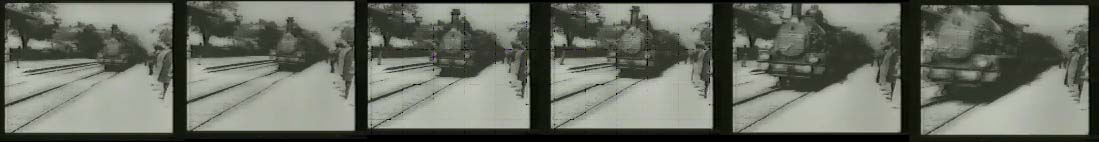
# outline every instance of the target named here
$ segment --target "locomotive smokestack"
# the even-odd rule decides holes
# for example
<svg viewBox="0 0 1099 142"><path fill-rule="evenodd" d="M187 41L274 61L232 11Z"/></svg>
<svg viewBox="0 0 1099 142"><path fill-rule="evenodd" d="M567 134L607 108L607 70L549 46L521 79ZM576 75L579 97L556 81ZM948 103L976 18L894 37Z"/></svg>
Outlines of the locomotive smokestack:
<svg viewBox="0 0 1099 142"><path fill-rule="evenodd" d="M285 27L284 25L286 31L289 32L293 30L294 21L294 17L287 17L286 23Z"/></svg>
<svg viewBox="0 0 1099 142"><path fill-rule="evenodd" d="M639 17L640 7L638 6L632 6L630 12L630 24L633 25L640 24Z"/></svg>
<svg viewBox="0 0 1099 142"><path fill-rule="evenodd" d="M451 16L451 23L456 26L457 26L458 23L460 23L460 19L459 18L461 14L460 9L452 9Z"/></svg>
<svg viewBox="0 0 1099 142"><path fill-rule="evenodd" d="M801 4L792 4L790 13L791 15L791 17L800 17L801 15Z"/></svg>

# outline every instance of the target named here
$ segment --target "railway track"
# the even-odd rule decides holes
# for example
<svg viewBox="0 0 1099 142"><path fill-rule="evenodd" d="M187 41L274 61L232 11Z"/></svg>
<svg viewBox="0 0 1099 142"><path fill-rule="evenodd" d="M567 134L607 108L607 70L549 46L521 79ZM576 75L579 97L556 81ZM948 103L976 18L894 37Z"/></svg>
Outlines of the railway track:
<svg viewBox="0 0 1099 142"><path fill-rule="evenodd" d="M734 132L742 132L762 121L800 99L815 92L801 92L790 90L784 90L784 89L772 86L773 87L768 87L746 96L751 96L740 100L734 100L733 104L734 116L740 116L742 117L747 116L746 118L738 120L734 117L734 125L738 124L746 124L741 126L734 126ZM776 106L772 106L776 104L766 104L752 103L755 101L762 101L773 100L777 99L781 103ZM748 114L738 114L735 110L745 110L752 113ZM758 81L748 81L736 84L736 85L749 83ZM792 95L797 97L789 98Z"/></svg>
<svg viewBox="0 0 1099 142"><path fill-rule="evenodd" d="M613 69L614 66L609 63L594 63L596 64L591 64L573 67L571 67L567 69L568 73L555 73L552 75L560 75L564 74L573 73L585 72L603 69L609 69L607 68Z"/></svg>
<svg viewBox="0 0 1099 142"><path fill-rule="evenodd" d="M747 125L737 130L734 131L738 132L742 132L753 126L766 119L770 116L783 109L790 104L791 104L796 101L809 95L813 92L792 92L790 93L797 94L797 97L788 101L770 110L766 111L763 116L762 116L757 119L751 120L751 122ZM769 91L764 94L756 95L761 97L764 96L769 95L777 92L778 91ZM739 103L734 104L734 107L745 102L747 102L751 100L746 100ZM753 97L753 99L755 98L759 98L757 97Z"/></svg>
<svg viewBox="0 0 1099 142"><path fill-rule="evenodd" d="M980 104L964 103L959 100L945 99L933 99L924 104L922 101L920 107L922 116L921 117L921 134L930 134L954 121L959 117L980 106ZM945 91L940 89L934 91Z"/></svg>
<svg viewBox="0 0 1099 142"><path fill-rule="evenodd" d="M208 67L204 69L203 70L207 72L218 72L236 69L241 68L256 66L262 65L266 65L275 64L274 60L260 60L258 61L253 61L223 65Z"/></svg>
<svg viewBox="0 0 1099 142"><path fill-rule="evenodd" d="M416 107L422 104L426 101L430 99L435 97L440 92L449 88L454 84L461 81L465 79L465 78L436 77L435 77L426 81L407 86L403 88L393 92L388 93L381 97L377 97L368 101L367 104L373 103L384 98L398 93L405 92L407 89L415 87L425 87L423 84L433 81L438 81L447 82L447 80L454 80L444 84L447 84L436 89L432 89L432 93L414 100L411 105L409 105L399 108L397 112L394 114L381 119L378 123L371 124L370 128L376 128L384 124L389 121L399 117L403 114L407 112L411 109ZM444 79L440 80L440 78L448 78Z"/></svg>
<svg viewBox="0 0 1099 142"><path fill-rule="evenodd" d="M755 82L754 79L753 81L749 81L737 83L734 83L733 87L735 87L746 84L750 83Z"/></svg>
<svg viewBox="0 0 1099 142"><path fill-rule="evenodd" d="M367 104L373 102L377 100L383 99L394 94L395 94L399 93L405 90L416 86L423 85L423 84L440 78L441 77L435 77L425 81L409 84L397 90L386 93L380 96L368 98Z"/></svg>
<svg viewBox="0 0 1099 142"><path fill-rule="evenodd" d="M559 128L581 117L611 100L617 98L623 92L631 88L641 82L646 80L644 79L639 79L635 80L622 80L630 83L626 86L619 88L613 89L615 93L610 96L600 100L593 105L586 107L579 113L573 116L570 116L562 122L557 124L554 124L553 128ZM611 82L620 80L622 78L618 78L605 82L586 87L579 91L573 92L568 95L556 98L551 101L551 104L570 97L587 91L593 88L600 87L615 87L606 85Z"/></svg>
<svg viewBox="0 0 1099 142"><path fill-rule="evenodd" d="M781 89L773 87L770 87L763 90L757 92L759 93L753 93L756 94L751 97L741 100L737 101L734 101L733 105L734 107L741 104L751 101L756 99L770 94L781 90Z"/></svg>
<svg viewBox="0 0 1099 142"><path fill-rule="evenodd" d="M221 116L227 112L256 97L257 96L264 94L273 86L286 79L291 77L295 74L291 72L273 72L262 76L254 78L247 81L236 84L227 88L221 89L203 96L202 98L207 98L211 96L231 97L228 102L230 105L224 108L215 108L215 114L208 118L206 118L196 125L189 126L188 131L193 131L199 128ZM226 96L234 94L222 94L227 90L235 90L238 89L244 89L246 90L251 89L256 91L252 93L248 93L243 99L233 99L233 97L238 98L241 96ZM258 87L253 87L243 88L241 85L251 83L255 83L262 84ZM200 105L195 102L202 100L197 98L187 101L189 106L193 104ZM267 80L274 80L268 83ZM258 88L260 89L253 89Z"/></svg>
<svg viewBox="0 0 1099 142"><path fill-rule="evenodd" d="M238 64L235 66L219 66L218 65L219 69L212 69L208 68L202 70L207 70L207 73L213 73L230 72L230 70L239 70L246 67L252 67L250 68L244 69L243 72L251 72L251 70L253 70L274 66L279 66L272 62L262 62L264 63L244 64ZM187 81L187 85L202 83L205 81L210 80L210 78L202 78L202 79Z"/></svg>
<svg viewBox="0 0 1099 142"><path fill-rule="evenodd" d="M101 66L103 66L97 63L92 63L94 64L86 64L73 67L69 68L64 68L50 71L40 72L35 72L26 74L27 76L36 75L53 75L56 73L67 74L75 72L80 71L91 69ZM5 85L5 87L9 87L18 85L23 84L29 81L30 80L22 80L24 81L15 82L8 84ZM67 72L62 72L60 71L64 71L67 70Z"/></svg>
<svg viewBox="0 0 1099 142"><path fill-rule="evenodd" d="M554 102L568 98L577 94L579 94L596 87L605 85L611 82L621 79L622 78L617 78L598 83L585 87L582 89L568 93L562 96L555 97L551 99L551 103Z"/></svg>
<svg viewBox="0 0 1099 142"><path fill-rule="evenodd" d="M368 85L373 84L379 82L385 81L391 78L384 78L386 79L382 79L371 81L368 82Z"/></svg>
<svg viewBox="0 0 1099 142"><path fill-rule="evenodd" d="M227 90L232 89L236 87L255 80L269 76L280 72L271 72L260 76L254 77L244 81L237 83L228 86L209 93L206 93L202 95L192 98L187 99L187 103L190 103L198 101L209 97Z"/></svg>
<svg viewBox="0 0 1099 142"><path fill-rule="evenodd" d="M961 116L976 108L981 105L973 104L961 104L945 106L949 104L941 103L936 103L932 104L921 106L921 111L934 110L948 110L945 121L937 122L929 122L928 118L921 118L921 124L924 125L924 129L921 129L923 135L928 135L933 133L940 128L949 124ZM940 106L944 108L933 108L936 107L940 107ZM941 120L939 119L932 119L935 120ZM928 124L922 124L923 123L930 123ZM953 108L955 109L948 109Z"/></svg>
<svg viewBox="0 0 1099 142"><path fill-rule="evenodd" d="M44 116L71 102L72 102L85 93L101 83L112 78L118 74L117 72L107 72L102 71L86 76L71 82L66 83L57 87L52 88L18 100L11 103L5 104L5 110L16 109L22 104L19 102L36 101L31 99L40 98L44 99L45 103L25 104L29 107L34 108L34 105L45 105L46 111L32 111L37 114L30 114L34 117L24 122L7 122L10 123L16 123L17 126L10 130L6 130L9 132L16 132L38 120ZM85 88L79 88L76 90L72 90L61 92L55 92L58 88L75 87L79 87L75 85L91 82L89 86ZM52 100L65 100L61 102L57 103L48 102L52 99L41 97L61 97ZM67 93L71 91L77 93L70 94L49 94L52 93Z"/></svg>
<svg viewBox="0 0 1099 142"><path fill-rule="evenodd" d="M72 83L78 81L84 80L97 75L105 72L101 69L100 71L86 75L80 77L74 80L67 83L60 84L58 85L44 90L36 91L30 95L25 97L13 99L11 100L5 100L5 107L13 105L27 100L44 94L63 87L67 86ZM9 86L6 86L5 89L10 89L6 87L12 87L21 84L23 84L27 81L23 81ZM86 70L86 69L82 69L80 70L76 70L68 72L66 73L69 73ZM11 99L6 96L5 98L10 99ZM89 69L95 68L93 67L91 68L86 68ZM4 94L7 95L12 95L10 94Z"/></svg>

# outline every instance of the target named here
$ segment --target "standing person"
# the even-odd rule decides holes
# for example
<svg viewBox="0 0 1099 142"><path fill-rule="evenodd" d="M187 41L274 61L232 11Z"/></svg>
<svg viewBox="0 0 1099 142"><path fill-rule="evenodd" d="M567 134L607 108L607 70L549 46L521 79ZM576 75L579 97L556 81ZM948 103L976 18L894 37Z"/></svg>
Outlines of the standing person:
<svg viewBox="0 0 1099 142"><path fill-rule="evenodd" d="M346 48L338 48L336 54L337 58L334 59L336 65L334 69L337 70L336 74L340 76L344 83L343 93L341 96L348 100L349 90L352 87L351 84L354 79L355 68L354 63L354 48L350 47Z"/></svg>
<svg viewBox="0 0 1099 142"><path fill-rule="evenodd" d="M162 89L162 94L159 99L163 99L166 95L167 89L169 85L171 85L173 67L172 60L172 50L165 48L161 51L158 51L155 56L156 56L155 65L150 68L156 68L152 71L156 71L157 79L162 85L161 91ZM162 49L157 49L160 50Z"/></svg>
<svg viewBox="0 0 1099 142"><path fill-rule="evenodd" d="M148 68L148 73L150 76L153 75L154 71L154 65L156 65L157 57L158 54L164 47L160 45L155 45L152 54L148 54L146 63L146 67Z"/></svg>
<svg viewBox="0 0 1099 142"><path fill-rule="evenodd" d="M337 41L335 43L336 47L337 48L330 51L330 52L336 55L330 56L329 55L328 60L327 60L330 66L330 73L335 73L335 67L337 66L337 62L339 59L339 54L342 49L346 47L346 45L341 42Z"/></svg>

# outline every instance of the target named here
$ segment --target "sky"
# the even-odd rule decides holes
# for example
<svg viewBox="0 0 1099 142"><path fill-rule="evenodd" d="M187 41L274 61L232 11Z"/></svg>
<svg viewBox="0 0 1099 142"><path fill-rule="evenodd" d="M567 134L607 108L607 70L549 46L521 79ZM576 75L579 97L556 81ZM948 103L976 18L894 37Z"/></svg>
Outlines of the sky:
<svg viewBox="0 0 1099 142"><path fill-rule="evenodd" d="M320 33L322 43L331 48L335 48L334 41L339 39L339 32L332 29L334 27L345 21L353 21L354 17L354 2L314 2L238 2L238 13L243 17L243 23L257 22L260 18L269 21L275 21L280 26L284 26L286 22L287 17L294 17L296 23L298 23L302 28Z"/></svg>
<svg viewBox="0 0 1099 142"><path fill-rule="evenodd" d="M673 33L679 33L681 44L687 48L694 49L694 43L700 39L699 32L690 30L692 27L712 19L712 4L600 4L602 8L601 12L606 18L607 24L614 23L624 20L629 22L629 11L632 6L640 6L640 15L649 15L649 18L654 28L657 29L667 30Z"/></svg>
<svg viewBox="0 0 1099 142"><path fill-rule="evenodd" d="M1011 6L999 6L1007 19L1016 24L1027 24L1031 25L1025 30L1028 32L1035 32L1051 36L1057 42L1056 45L1063 51L1067 51L1074 36L1068 34L1066 31L1077 25L1087 23L1088 6L1047 5L1038 6L1030 5L1015 5Z"/></svg>
<svg viewBox="0 0 1099 142"><path fill-rule="evenodd" d="M512 31L508 31L508 28L520 22L529 21L529 4L420 4L417 15L422 16L423 24L434 23L439 20L450 23L450 13L452 9L460 9L462 15L466 16L467 20L471 23L472 28L476 29L485 30L496 34L498 38L498 43L505 48L510 49L511 45L510 43L516 39L517 32Z"/></svg>
<svg viewBox="0 0 1099 142"><path fill-rule="evenodd" d="M98 28L110 28L110 24L117 24L122 31L136 35L141 42L143 47L150 51L155 43L158 42L158 35L150 31L158 25L165 23L171 23L171 19L172 9L170 4L166 3L56 3L56 16L63 21L62 26L69 26L74 25L78 22L89 23L94 25Z"/></svg>

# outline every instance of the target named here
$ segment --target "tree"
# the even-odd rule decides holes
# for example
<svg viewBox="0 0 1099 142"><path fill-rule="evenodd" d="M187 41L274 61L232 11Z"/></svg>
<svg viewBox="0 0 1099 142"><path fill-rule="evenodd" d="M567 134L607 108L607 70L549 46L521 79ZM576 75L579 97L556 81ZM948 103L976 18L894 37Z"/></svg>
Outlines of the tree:
<svg viewBox="0 0 1099 142"><path fill-rule="evenodd" d="M596 4L586 3L576 3L574 4L552 4L553 12L551 16L552 20L551 28L561 29L565 35L566 43L565 47L573 47L572 39L576 37L585 38L589 38L597 36L598 29L603 25L605 17L601 16L601 6Z"/></svg>
<svg viewBox="0 0 1099 142"><path fill-rule="evenodd" d="M158 25L153 29L150 30L150 32L158 35L158 39L157 39L159 44L168 48L171 48L173 44L173 27L171 22L166 22L168 23L163 23Z"/></svg>
<svg viewBox="0 0 1099 142"><path fill-rule="evenodd" d="M60 19L56 17L56 12L57 6L50 3L28 3L24 4L11 4L5 5L10 26L21 42L20 51L26 51L30 50L27 44L32 39L50 39L55 31L59 26ZM47 24L46 17L50 17L53 23Z"/></svg>
<svg viewBox="0 0 1099 142"><path fill-rule="evenodd" d="M81 30L76 36L77 44L76 43L77 48L83 56L90 57L95 57L95 53L104 47L105 45L103 38L98 32L99 30L93 25L89 24L84 26Z"/></svg>
<svg viewBox="0 0 1099 142"><path fill-rule="evenodd" d="M1088 29L1089 25L1086 23L1084 24L1078 25L1073 27L1066 31L1066 33L1071 34L1075 36L1071 43L1070 43L1073 47L1072 51L1073 50L1080 50L1089 48L1088 43Z"/></svg>
<svg viewBox="0 0 1099 142"><path fill-rule="evenodd" d="M338 25L333 27L332 30L335 31L340 31L340 35L339 40L341 40L346 44L351 47L354 47L354 39L355 35L354 28L354 21L349 20L344 22L343 22Z"/></svg>
<svg viewBox="0 0 1099 142"><path fill-rule="evenodd" d="M257 37L257 46L259 46L260 50L264 51L268 51L274 48L282 37L284 31L278 26L276 22L272 21L268 21L263 19L260 19L255 23L263 27L259 31L255 32L253 36Z"/></svg>
<svg viewBox="0 0 1099 142"><path fill-rule="evenodd" d="M754 59L756 52L758 52L758 48L755 43L755 39L773 39L777 34L777 29L780 25L771 23L772 19L768 18L772 15L776 15L783 12L784 6L780 4L764 3L760 3L756 4L734 4L734 25L735 29L739 29L736 33L744 34L749 42L746 52L740 52L745 59Z"/></svg>
<svg viewBox="0 0 1099 142"><path fill-rule="evenodd" d="M113 25L114 29L115 29L111 35L120 40L125 48L129 49L128 52L136 57L145 57L149 54L141 43L140 39L134 34L125 32L118 30L117 25ZM143 62L147 58L128 58L132 63ZM143 56L136 56L137 55L145 55Z"/></svg>
<svg viewBox="0 0 1099 142"><path fill-rule="evenodd" d="M376 27L383 40L382 48L392 48L390 41L393 37L402 38L411 37L421 23L420 19L417 15L418 5L410 4L380 4L372 3L368 5L368 15L373 21L369 23L371 27Z"/></svg>
<svg viewBox="0 0 1099 142"><path fill-rule="evenodd" d="M552 4L551 21L551 29L559 29L564 34L566 43L564 48L575 48L573 45L573 41L575 37L586 38L597 37L600 30L605 20L605 17L601 16L601 6L596 4L588 3L579 3L565 4L559 3L557 4ZM560 64L564 64L565 51L561 49L561 54L558 56L561 60Z"/></svg>
<svg viewBox="0 0 1099 142"><path fill-rule="evenodd" d="M237 11L238 6L235 2L225 1L207 1L203 2L188 2L190 23L193 28L190 29L201 34L202 40L202 45L199 49L205 48L211 46L208 41L211 36L230 36L235 33L236 28L241 22L241 17Z"/></svg>
<svg viewBox="0 0 1099 142"><path fill-rule="evenodd" d="M900 47L900 25L899 21L894 21L894 22L884 25L878 29L878 32L886 33L885 41L880 44L882 44L881 48L876 55L878 59L876 60L874 65L883 64L879 62L877 62L891 57L886 57L884 56L890 52L896 52Z"/></svg>
<svg viewBox="0 0 1099 142"><path fill-rule="evenodd" d="M382 37L382 50L375 50L378 51L384 51L384 49L392 48L390 41L393 37L404 38L413 36L421 22L421 20L417 15L418 5L412 4L388 4L370 3L368 6L368 13L367 18L373 20L367 23L372 24L367 27L374 27ZM376 56L380 59L383 53L377 53ZM381 60L377 60L377 64L381 65Z"/></svg>
<svg viewBox="0 0 1099 142"><path fill-rule="evenodd" d="M527 43L529 43L529 21L522 21L515 24L508 28L509 31L514 32L518 32L516 33L517 35L515 41L516 44L521 44L520 47L514 46L511 47L514 49L518 48L522 48L526 49L522 46L526 46Z"/></svg>
<svg viewBox="0 0 1099 142"><path fill-rule="evenodd" d="M700 32L700 37L699 41L702 42L708 46L711 44L712 40L712 23L711 19L706 21L698 24L691 28L692 30L693 31Z"/></svg>

